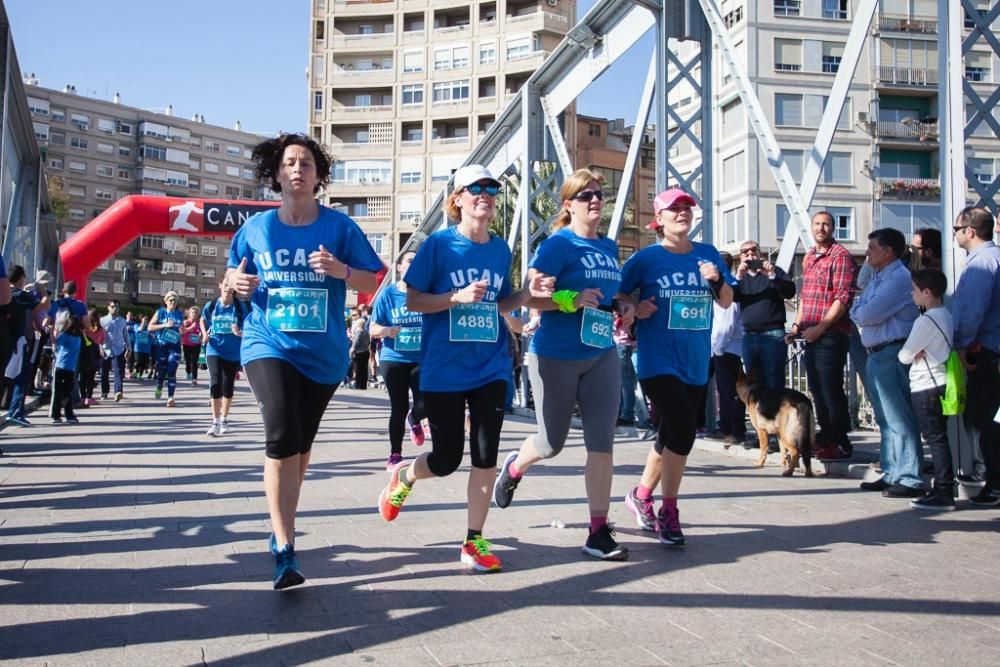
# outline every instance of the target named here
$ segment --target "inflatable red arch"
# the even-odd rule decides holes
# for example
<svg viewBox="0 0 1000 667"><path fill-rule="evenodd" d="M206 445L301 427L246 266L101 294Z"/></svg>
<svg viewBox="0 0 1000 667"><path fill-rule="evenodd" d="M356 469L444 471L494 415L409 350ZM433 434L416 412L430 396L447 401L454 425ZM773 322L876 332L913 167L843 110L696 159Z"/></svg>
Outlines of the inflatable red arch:
<svg viewBox="0 0 1000 667"><path fill-rule="evenodd" d="M231 236L255 213L279 206L277 202L215 200L137 195L131 195L120 200L100 214L60 246L60 258L65 280L75 280L78 286L78 294L87 294L87 284L91 272L121 249L141 235L164 235L193 236L202 235ZM373 295L358 293L358 303L368 303ZM380 283L389 270L385 268L375 276Z"/></svg>

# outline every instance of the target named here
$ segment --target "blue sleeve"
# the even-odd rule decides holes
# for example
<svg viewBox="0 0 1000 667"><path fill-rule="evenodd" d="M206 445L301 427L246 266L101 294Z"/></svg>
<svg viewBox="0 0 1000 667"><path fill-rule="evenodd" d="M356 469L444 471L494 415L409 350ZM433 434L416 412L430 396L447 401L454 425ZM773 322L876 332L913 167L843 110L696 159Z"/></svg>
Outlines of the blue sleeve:
<svg viewBox="0 0 1000 667"><path fill-rule="evenodd" d="M347 218L349 223L346 242L346 257L339 259L352 268L375 272L381 271L386 266L374 250L361 229L353 220Z"/></svg>
<svg viewBox="0 0 1000 667"><path fill-rule="evenodd" d="M967 266L960 278L955 293L956 297L953 301L953 316L955 328L954 337L954 342L956 349L962 349L972 343L986 315L986 308L990 301L990 297L996 277L983 267L974 265Z"/></svg>
<svg viewBox="0 0 1000 667"><path fill-rule="evenodd" d="M252 249L247 242L247 231L248 227L245 224L234 236L230 248L229 257L227 263L227 268L237 268L243 258L247 258L246 273L251 274L256 274L257 270Z"/></svg>
<svg viewBox="0 0 1000 667"><path fill-rule="evenodd" d="M389 313L388 303L390 300L389 291L393 287L387 286L378 296L373 307L372 318L372 322L381 326L391 326L390 311Z"/></svg>
<svg viewBox="0 0 1000 667"><path fill-rule="evenodd" d="M432 285L435 260L435 248L437 244L436 235L431 235L424 242L418 250L404 278L404 282L409 286L423 293L430 293Z"/></svg>
<svg viewBox="0 0 1000 667"><path fill-rule="evenodd" d="M625 294L630 294L640 287L640 278L641 274L640 267L640 252L637 252L628 259L622 269L622 281L620 287L620 291Z"/></svg>
<svg viewBox="0 0 1000 667"><path fill-rule="evenodd" d="M559 250L565 250L560 242L560 236L552 236L542 242L538 247L529 264L529 268L533 268L540 272L553 277L558 276L565 264L563 260L565 252L560 253Z"/></svg>
<svg viewBox="0 0 1000 667"><path fill-rule="evenodd" d="M0 256L0 279L5 278L9 278L6 270L5 262L2 256Z"/></svg>
<svg viewBox="0 0 1000 667"><path fill-rule="evenodd" d="M207 328L211 329L211 314L209 310L209 305L213 302L211 301L205 303L201 310L201 317L205 320Z"/></svg>
<svg viewBox="0 0 1000 667"><path fill-rule="evenodd" d="M908 279L879 282L878 289L873 290L868 287L857 297L849 313L851 320L860 327L877 325L883 323L899 311L912 303L912 287Z"/></svg>

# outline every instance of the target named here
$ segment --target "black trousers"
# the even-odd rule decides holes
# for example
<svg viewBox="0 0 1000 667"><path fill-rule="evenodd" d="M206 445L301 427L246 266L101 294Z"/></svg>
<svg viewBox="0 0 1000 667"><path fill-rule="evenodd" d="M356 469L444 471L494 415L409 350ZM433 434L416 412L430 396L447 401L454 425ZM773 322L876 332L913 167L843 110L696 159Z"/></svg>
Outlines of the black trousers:
<svg viewBox="0 0 1000 667"><path fill-rule="evenodd" d="M715 372L716 386L719 398L719 430L722 434L734 436L741 439L746 435L746 407L736 394L736 379L741 360L738 355L727 353L720 356L714 356L713 361Z"/></svg>
<svg viewBox="0 0 1000 667"><path fill-rule="evenodd" d="M661 455L664 448L678 455L687 456L693 447L697 426L697 413L704 397L707 385L687 385L679 377L672 375L660 375L640 380L643 391L656 408L660 416L654 449Z"/></svg>
<svg viewBox="0 0 1000 667"><path fill-rule="evenodd" d="M352 358L353 374L356 389L366 390L369 376L369 365L370 353L366 351L359 353L355 353Z"/></svg>
<svg viewBox="0 0 1000 667"><path fill-rule="evenodd" d="M425 391L423 395L432 434L432 451L427 460L428 466L435 476L442 477L452 474L461 464L465 448L465 412L468 405L470 421L470 454L472 466L478 468L495 468L504 416L504 404L507 381L499 380L469 390L453 392L433 392Z"/></svg>
<svg viewBox="0 0 1000 667"><path fill-rule="evenodd" d="M419 365L415 363L410 363L387 361L381 361L381 372L388 390L391 408L389 422L390 453L401 453L403 438L406 426L406 416L410 409L410 397L411 391L413 396L412 417L419 421L426 415L422 394L419 388Z"/></svg>
<svg viewBox="0 0 1000 667"><path fill-rule="evenodd" d="M1000 406L1000 370L998 366L1000 355L986 350L967 354L967 361L977 367L968 373L967 392L967 403L965 415L966 423L975 428L979 434L979 444L986 470L986 482L992 489L1000 489L1000 424L992 420Z"/></svg>

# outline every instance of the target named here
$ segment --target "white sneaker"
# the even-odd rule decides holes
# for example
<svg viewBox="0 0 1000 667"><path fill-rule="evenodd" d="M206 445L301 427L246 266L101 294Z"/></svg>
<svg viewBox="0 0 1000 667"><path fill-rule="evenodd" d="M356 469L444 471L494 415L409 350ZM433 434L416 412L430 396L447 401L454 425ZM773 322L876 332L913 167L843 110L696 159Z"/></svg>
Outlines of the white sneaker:
<svg viewBox="0 0 1000 667"><path fill-rule="evenodd" d="M219 426L219 431L218 435L222 435L229 434L231 430L228 421L222 421Z"/></svg>
<svg viewBox="0 0 1000 667"><path fill-rule="evenodd" d="M221 432L221 424L217 422L213 422L209 429L206 431L206 435L213 436L219 436Z"/></svg>

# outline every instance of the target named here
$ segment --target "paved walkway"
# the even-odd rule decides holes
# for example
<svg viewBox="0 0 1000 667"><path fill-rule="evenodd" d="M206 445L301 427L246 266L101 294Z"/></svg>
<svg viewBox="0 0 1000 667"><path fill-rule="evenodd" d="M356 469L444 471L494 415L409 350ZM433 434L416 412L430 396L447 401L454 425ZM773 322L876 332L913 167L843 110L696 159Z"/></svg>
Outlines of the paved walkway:
<svg viewBox="0 0 1000 667"><path fill-rule="evenodd" d="M648 665L661 664L994 664L1000 654L1000 510L963 510L939 515L911 511L906 503L859 491L856 478L781 478L776 465L754 470L745 458L699 449L692 455L680 502L689 546L669 549L635 528L619 499L636 480L649 444L631 438L618 442L612 518L632 558L624 563L601 563L580 555L587 523L579 431L561 456L530 471L508 510L492 510L487 531L506 567L500 575L468 575L458 567L458 542L464 534L465 469L449 479L420 482L396 523L384 524L374 509L384 479L386 400L382 392L341 391L324 420L301 505L297 545L308 584L281 594L270 590L272 559L264 552L268 529L261 480L260 426L241 383L232 437L207 438L203 388L182 388L174 411L152 401L152 388L128 385L126 401L80 411L81 425L5 429L0 440L6 454L0 461L0 659L16 664L389 664ZM502 450L514 449L532 425L517 416L505 424Z"/></svg>

